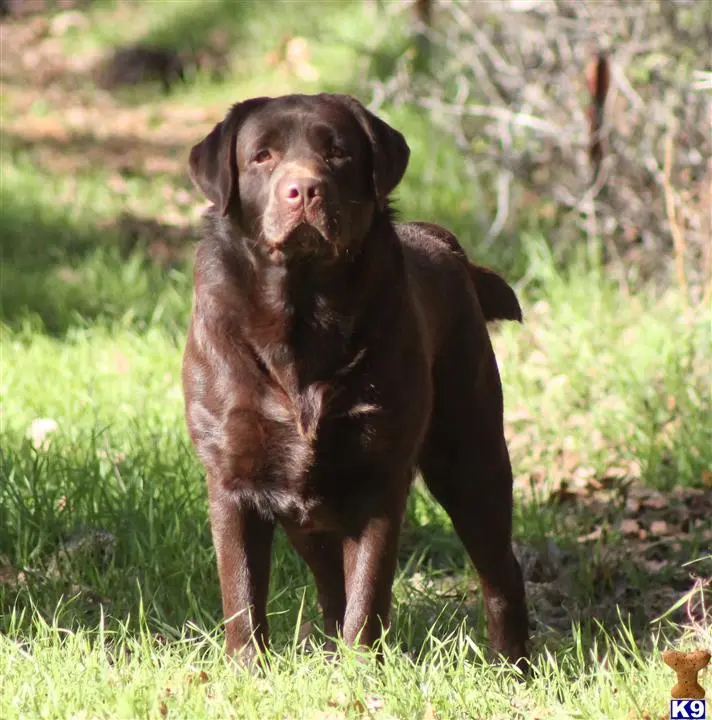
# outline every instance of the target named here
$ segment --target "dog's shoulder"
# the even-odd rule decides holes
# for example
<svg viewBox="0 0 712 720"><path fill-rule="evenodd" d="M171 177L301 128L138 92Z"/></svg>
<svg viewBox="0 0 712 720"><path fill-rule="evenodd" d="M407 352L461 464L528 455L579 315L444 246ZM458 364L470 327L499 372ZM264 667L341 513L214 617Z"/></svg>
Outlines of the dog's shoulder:
<svg viewBox="0 0 712 720"><path fill-rule="evenodd" d="M446 257L454 254L462 258L466 258L466 254L454 234L441 226L433 223L419 222L395 223L396 232L402 243L406 246L420 251L433 258Z"/></svg>
<svg viewBox="0 0 712 720"><path fill-rule="evenodd" d="M421 222L394 223L395 231L402 248L408 274L416 284L439 285L443 282L450 283L462 283L464 279L463 264L467 262L467 258L454 235L438 225Z"/></svg>

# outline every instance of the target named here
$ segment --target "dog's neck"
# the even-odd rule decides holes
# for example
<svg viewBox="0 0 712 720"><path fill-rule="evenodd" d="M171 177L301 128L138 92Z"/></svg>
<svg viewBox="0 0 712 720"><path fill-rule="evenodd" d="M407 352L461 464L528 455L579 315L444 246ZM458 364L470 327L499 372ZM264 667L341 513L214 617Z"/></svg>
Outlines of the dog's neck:
<svg viewBox="0 0 712 720"><path fill-rule="evenodd" d="M367 323L374 324L385 311L366 312L375 303L390 305L384 300L387 295L398 292L404 278L402 252L388 211L377 216L357 252L329 265L307 259L299 262L276 264L247 241L235 242L234 227L220 221L222 245L219 252L223 269L220 293L230 292L240 323L239 332L265 370L294 398L316 384L328 384L354 367L363 357L363 348L360 339L364 332L360 318L367 316Z"/></svg>

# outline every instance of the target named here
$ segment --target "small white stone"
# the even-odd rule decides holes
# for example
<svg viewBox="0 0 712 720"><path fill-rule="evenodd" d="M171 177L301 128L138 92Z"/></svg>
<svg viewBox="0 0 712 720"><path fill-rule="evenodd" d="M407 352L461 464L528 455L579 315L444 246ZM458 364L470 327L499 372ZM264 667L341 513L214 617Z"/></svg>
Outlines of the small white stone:
<svg viewBox="0 0 712 720"><path fill-rule="evenodd" d="M36 418L30 425L26 433L26 437L31 441L33 446L37 449L46 449L50 443L49 435L58 429L58 423L54 420L50 418Z"/></svg>

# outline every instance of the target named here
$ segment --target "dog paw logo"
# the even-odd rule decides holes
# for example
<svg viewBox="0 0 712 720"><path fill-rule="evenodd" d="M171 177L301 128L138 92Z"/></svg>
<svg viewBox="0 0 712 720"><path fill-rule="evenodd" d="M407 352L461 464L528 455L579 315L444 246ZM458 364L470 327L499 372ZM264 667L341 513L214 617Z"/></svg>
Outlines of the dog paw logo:
<svg viewBox="0 0 712 720"><path fill-rule="evenodd" d="M709 651L699 650L694 652L667 651L663 653L664 662L677 673L677 682L671 690L670 716L671 720L685 719L706 720L705 690L698 681L698 673L708 665L712 656Z"/></svg>

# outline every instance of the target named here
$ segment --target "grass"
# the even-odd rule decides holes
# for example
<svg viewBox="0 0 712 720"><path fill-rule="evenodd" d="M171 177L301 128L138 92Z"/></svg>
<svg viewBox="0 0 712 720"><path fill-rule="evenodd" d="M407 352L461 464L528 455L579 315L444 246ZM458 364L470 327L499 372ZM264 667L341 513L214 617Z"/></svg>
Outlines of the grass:
<svg viewBox="0 0 712 720"><path fill-rule="evenodd" d="M267 675L252 674L226 666L216 634L190 633L170 644L157 643L148 631L134 637L125 631L83 630L69 634L54 622L35 625L32 650L14 646L0 654L0 666L5 676L3 716L8 717L24 712L35 717L55 717L50 708L62 708L62 717L292 717L336 718L365 716L415 718L431 711L430 717L539 718L627 717L633 707L641 718L645 708L659 706L669 689L666 675L660 672L659 652L650 658L640 653L627 636L604 638L599 647L587 648L577 637L568 653L563 657L543 656L536 677L525 685L509 670L493 669L483 659L481 651L462 630L445 639L431 638L420 657L408 657L388 649L382 666L365 665L345 648L338 666L317 652L307 655L297 642L270 658L271 668ZM3 645L15 645L14 639L5 639Z"/></svg>
<svg viewBox="0 0 712 720"><path fill-rule="evenodd" d="M326 662L315 634L309 642L299 639L300 624L319 620L310 574L278 536L269 605L274 653L266 673L247 674L228 666L221 653L220 604L201 470L186 437L179 380L180 355L191 303L190 261L184 253L160 255L190 243L202 202L183 170L187 150L239 96L318 87L265 67L260 58L293 26L310 39L322 89L356 87L361 40L376 32L377 21L358 3L282 4L268 15L255 4L214 2L196 23L197 2L174 4L95 3L88 12L89 30L55 39L65 57L143 36L191 48L220 25L236 43L230 80L198 78L149 103L93 97L87 88L57 85L52 104L30 76L6 74L2 86L2 274L0 278L0 678L0 717L223 717L572 718L660 717L666 709L673 675L661 662L660 650L673 644L708 642L683 635L679 613L662 625L649 623L691 586L685 561L705 555L712 541L703 491L712 459L709 382L712 358L709 309L687 315L678 292L625 294L591 257L561 268L541 235L528 232L506 247L486 249L472 220L477 200L470 196L455 150L409 107L387 107L381 112L407 136L414 155L397 200L404 218L438 220L456 231L478 259L505 270L519 286L526 322L492 329L505 389L507 430L516 478L516 535L528 567L535 651L533 678L522 684L511 669L488 664L477 580L444 514L418 485L409 504L384 665L363 664L345 648L340 663ZM52 432L38 433L37 419L53 420ZM100 124L81 125L98 106Z"/></svg>

